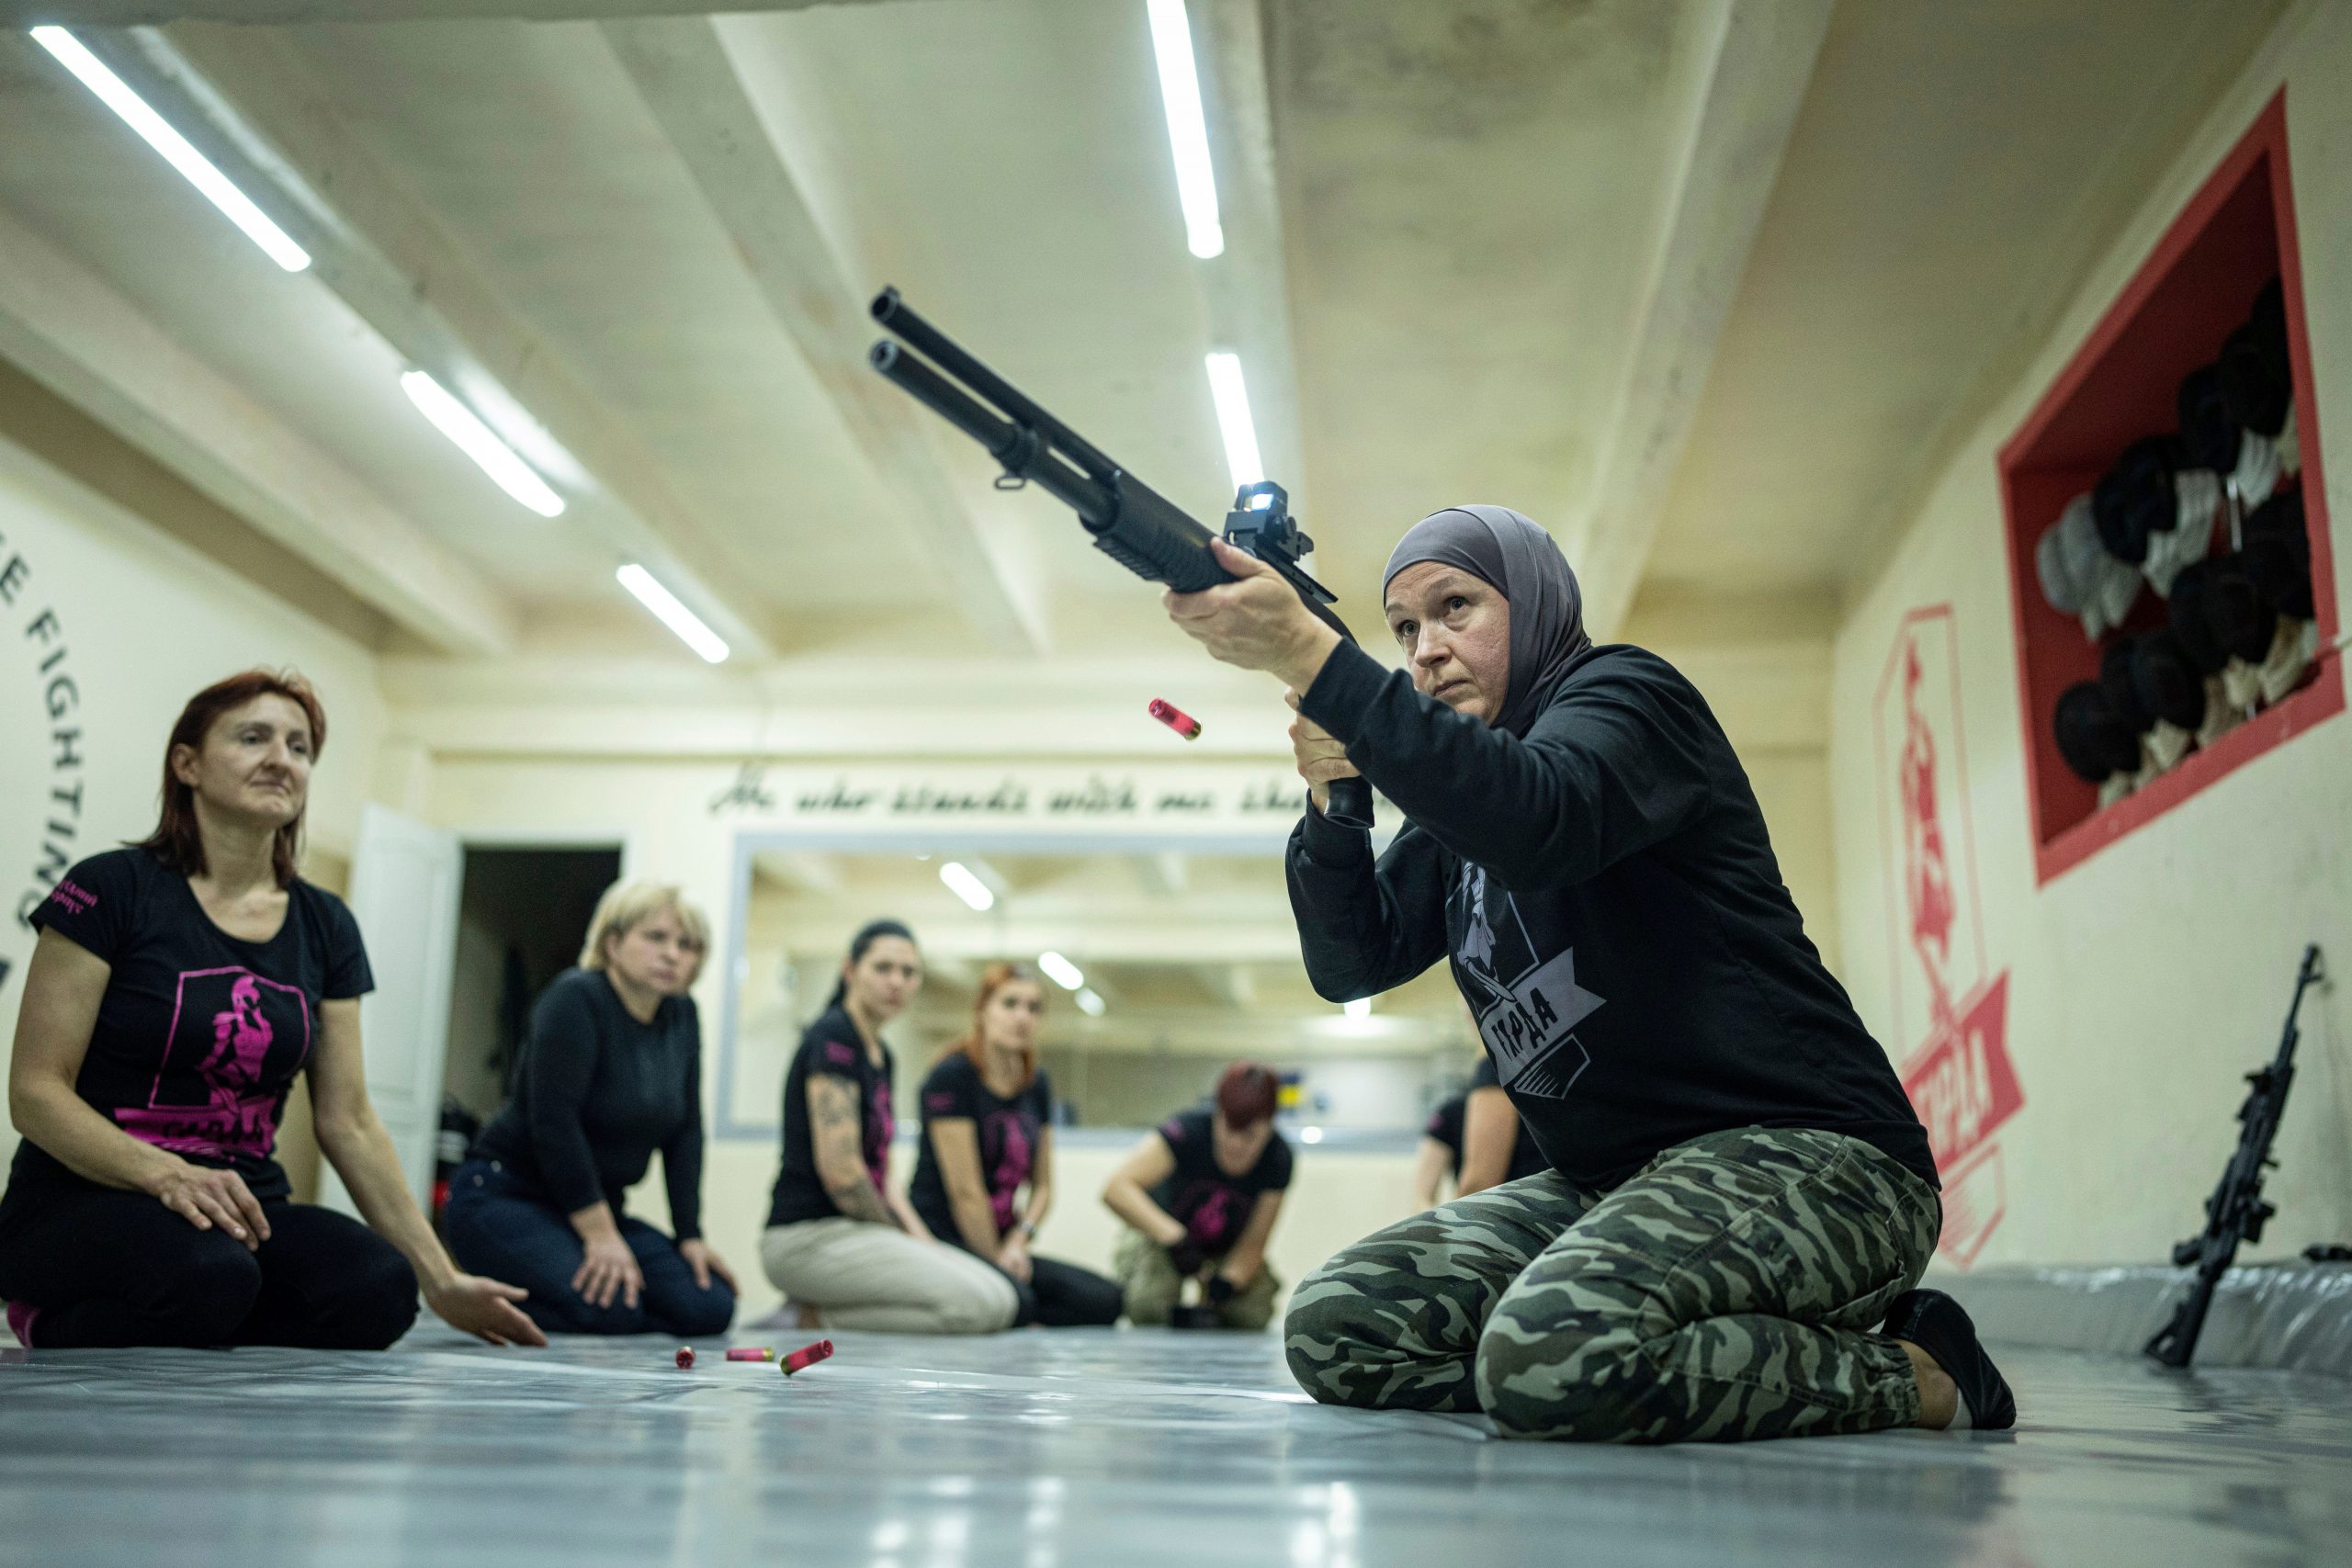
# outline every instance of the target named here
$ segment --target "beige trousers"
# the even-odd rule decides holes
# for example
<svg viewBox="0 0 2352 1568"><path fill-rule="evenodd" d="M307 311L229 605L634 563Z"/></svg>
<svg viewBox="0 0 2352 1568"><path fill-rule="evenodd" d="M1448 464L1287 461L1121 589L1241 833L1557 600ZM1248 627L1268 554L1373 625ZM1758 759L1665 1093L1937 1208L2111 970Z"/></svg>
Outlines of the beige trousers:
<svg viewBox="0 0 2352 1568"><path fill-rule="evenodd" d="M766 1277L792 1301L819 1308L825 1326L921 1334L993 1333L1010 1327L1018 1313L1018 1298L1011 1281L987 1264L959 1248L914 1237L894 1227L837 1216L768 1228L762 1236L761 1259Z"/></svg>

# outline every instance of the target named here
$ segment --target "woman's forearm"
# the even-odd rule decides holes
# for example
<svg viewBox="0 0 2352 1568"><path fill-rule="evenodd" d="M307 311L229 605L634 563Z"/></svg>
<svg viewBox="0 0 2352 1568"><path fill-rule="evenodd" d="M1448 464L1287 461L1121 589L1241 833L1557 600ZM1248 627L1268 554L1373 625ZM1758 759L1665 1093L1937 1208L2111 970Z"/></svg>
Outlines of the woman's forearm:
<svg viewBox="0 0 2352 1568"><path fill-rule="evenodd" d="M1434 1139L1424 1137L1413 1179L1415 1196L1419 1207L1425 1209L1436 1206L1441 1184L1449 1164L1449 1151Z"/></svg>
<svg viewBox="0 0 2352 1568"><path fill-rule="evenodd" d="M583 1242L594 1243L618 1235L616 1218L608 1201L601 1201L568 1213L567 1219Z"/></svg>
<svg viewBox="0 0 2352 1568"><path fill-rule="evenodd" d="M1142 1189L1131 1179L1114 1177L1104 1191L1104 1203L1120 1218L1161 1246L1172 1246L1185 1238L1185 1228L1157 1205Z"/></svg>
<svg viewBox="0 0 2352 1568"><path fill-rule="evenodd" d="M901 1193L891 1191L883 1194L884 1202L899 1227L916 1238L927 1238L931 1234L928 1227L913 1211L910 1202Z"/></svg>
<svg viewBox="0 0 2352 1568"><path fill-rule="evenodd" d="M317 1130L322 1152L343 1180L364 1221L406 1257L428 1296L459 1273L415 1201L389 1134L371 1108L345 1123L322 1123Z"/></svg>
<svg viewBox="0 0 2352 1568"><path fill-rule="evenodd" d="M1050 1180L1033 1180L1028 1200L1023 1212L1023 1221L1033 1234L1040 1229L1052 1206L1054 1190Z"/></svg>
<svg viewBox="0 0 2352 1568"><path fill-rule="evenodd" d="M106 1187L153 1193L183 1162L169 1152L140 1141L119 1128L67 1085L45 1083L19 1088L11 1100L12 1119L19 1134L81 1178Z"/></svg>
<svg viewBox="0 0 2352 1568"><path fill-rule="evenodd" d="M977 1183L968 1184L950 1182L948 1186L949 1205L957 1233L967 1248L984 1258L993 1257L1001 1243L988 1195Z"/></svg>

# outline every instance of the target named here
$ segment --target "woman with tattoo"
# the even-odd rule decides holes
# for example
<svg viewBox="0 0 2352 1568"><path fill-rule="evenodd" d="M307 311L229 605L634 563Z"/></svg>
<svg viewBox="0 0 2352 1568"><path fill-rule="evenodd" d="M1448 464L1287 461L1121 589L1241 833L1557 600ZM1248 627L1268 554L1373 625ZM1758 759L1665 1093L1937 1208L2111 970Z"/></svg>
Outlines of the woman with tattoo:
<svg viewBox="0 0 2352 1568"><path fill-rule="evenodd" d="M805 1032L784 1087L784 1156L761 1249L763 1269L779 1290L828 1327L943 1334L994 1332L1012 1325L1020 1304L1011 1280L973 1255L939 1242L887 1180L893 1117L894 1059L879 1031L904 1010L922 983L922 960L910 931L898 921L870 921L854 937L829 1007Z"/></svg>

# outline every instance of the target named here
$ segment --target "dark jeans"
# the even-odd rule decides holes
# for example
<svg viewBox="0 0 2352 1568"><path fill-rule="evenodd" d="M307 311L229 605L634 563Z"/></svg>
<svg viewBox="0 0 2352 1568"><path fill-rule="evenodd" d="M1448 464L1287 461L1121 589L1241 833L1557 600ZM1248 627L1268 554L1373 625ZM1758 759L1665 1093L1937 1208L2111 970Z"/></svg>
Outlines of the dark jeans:
<svg viewBox="0 0 2352 1568"><path fill-rule="evenodd" d="M263 1345L333 1349L385 1349L407 1331L418 1312L418 1287L412 1267L397 1249L354 1219L326 1209L274 1199L263 1204L272 1234L255 1251L218 1229L203 1232L146 1194L100 1186L68 1175L12 1195L0 1225L0 1297L40 1308L32 1331L38 1348Z"/></svg>
<svg viewBox="0 0 2352 1568"><path fill-rule="evenodd" d="M673 1239L647 1223L616 1213L619 1231L634 1254L645 1280L638 1305L629 1308L617 1293L607 1307L594 1307L571 1283L584 1259L584 1246L564 1213L518 1182L497 1160L472 1160L453 1174L443 1220L444 1239L461 1268L527 1290L522 1307L545 1331L588 1334L656 1333L686 1338L721 1335L735 1314L735 1293L715 1275L707 1290L699 1287Z"/></svg>
<svg viewBox="0 0 2352 1568"><path fill-rule="evenodd" d="M1014 1326L1034 1323L1046 1327L1108 1326L1116 1323L1123 1310L1123 1291L1115 1281L1080 1266L1033 1256L1030 1281L1012 1280L1022 1303Z"/></svg>

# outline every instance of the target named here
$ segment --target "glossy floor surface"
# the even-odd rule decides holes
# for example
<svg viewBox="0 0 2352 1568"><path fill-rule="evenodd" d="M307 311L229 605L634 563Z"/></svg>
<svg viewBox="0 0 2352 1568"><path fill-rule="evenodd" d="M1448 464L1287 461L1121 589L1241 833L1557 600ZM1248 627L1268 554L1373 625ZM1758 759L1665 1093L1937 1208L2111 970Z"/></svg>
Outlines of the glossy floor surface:
<svg viewBox="0 0 2352 1568"><path fill-rule="evenodd" d="M2016 1433L1963 1437L1916 1433L1663 1450L1590 1449L1493 1441L1476 1419L1320 1409L1296 1392L1272 1337L1089 1330L958 1341L842 1334L836 1359L788 1382L771 1367L722 1362L707 1346L695 1371L675 1371L669 1345L570 1340L549 1352L495 1352L423 1330L389 1356L152 1351L0 1353L0 1562L66 1565L493 1564L851 1563L896 1568L954 1564L1396 1564L1444 1568L1515 1564L2284 1563L2352 1559L2352 1381L2262 1371L2169 1374L2136 1360L2024 1349L2006 1356L2025 1417Z"/></svg>

